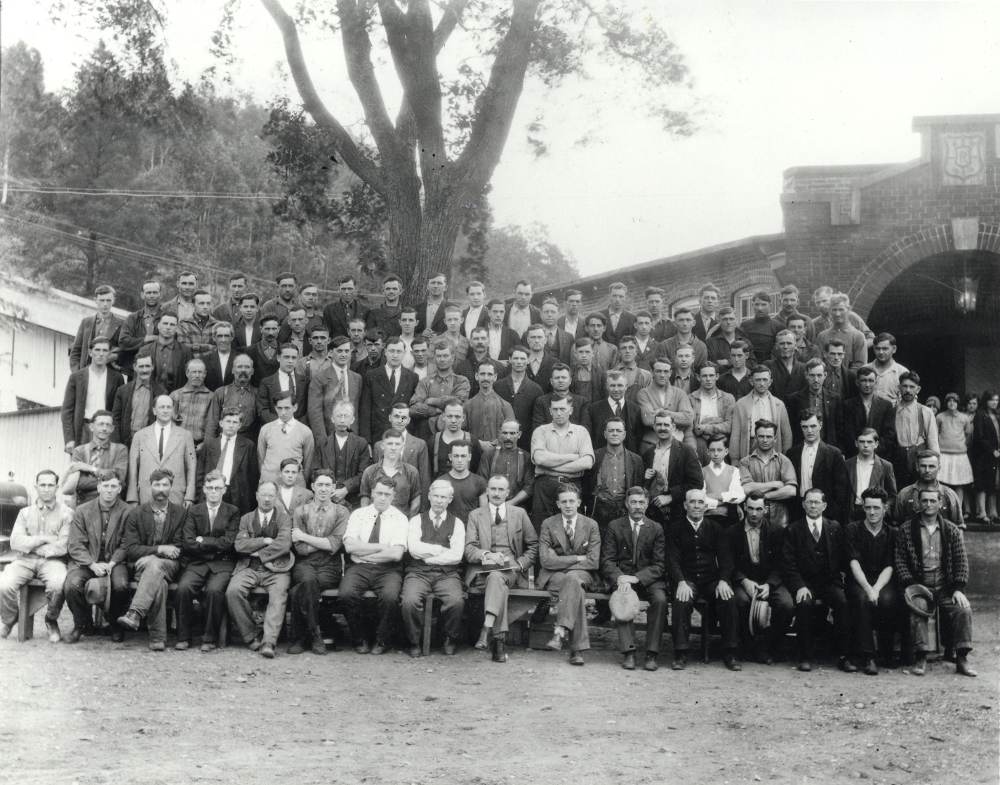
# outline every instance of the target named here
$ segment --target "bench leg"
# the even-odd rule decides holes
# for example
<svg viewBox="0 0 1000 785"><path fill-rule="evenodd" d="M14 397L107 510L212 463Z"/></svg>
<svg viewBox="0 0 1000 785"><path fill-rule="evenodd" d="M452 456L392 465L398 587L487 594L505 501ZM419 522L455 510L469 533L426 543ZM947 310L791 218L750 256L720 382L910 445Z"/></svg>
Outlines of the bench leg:
<svg viewBox="0 0 1000 785"><path fill-rule="evenodd" d="M221 618L219 626L217 645L219 649L227 648L228 644L229 630L229 618L228 609L224 601Z"/></svg>
<svg viewBox="0 0 1000 785"><path fill-rule="evenodd" d="M33 615L30 611L30 601L29 594L30 588L26 583L20 587L18 597L18 641L23 643L33 637L33 632L34 622Z"/></svg>
<svg viewBox="0 0 1000 785"><path fill-rule="evenodd" d="M431 648L431 639L433 628L433 614L434 598L433 594L428 594L425 600L425 606L423 623L422 652L424 656L429 656Z"/></svg>

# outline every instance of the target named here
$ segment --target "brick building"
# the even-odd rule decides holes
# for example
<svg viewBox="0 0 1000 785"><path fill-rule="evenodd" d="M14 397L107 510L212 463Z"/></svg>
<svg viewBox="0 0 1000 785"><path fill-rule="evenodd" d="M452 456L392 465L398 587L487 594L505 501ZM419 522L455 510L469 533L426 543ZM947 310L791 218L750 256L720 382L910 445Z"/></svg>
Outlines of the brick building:
<svg viewBox="0 0 1000 785"><path fill-rule="evenodd" d="M824 284L849 294L854 308L875 332L888 331L897 336L900 361L923 376L923 394L976 391L1000 382L1000 115L915 117L912 128L921 135L921 157L903 164L794 167L785 172L782 199L784 233L748 238L550 287L536 292L535 303L552 294L561 300L566 288L581 289L587 310L606 307L608 286L617 280L627 284L634 308L641 305L645 286L664 287L670 308L696 302L699 287L710 280L723 290L723 300L748 317L752 293L763 288L775 295L784 284L795 284L802 291L800 308L809 314L812 290Z"/></svg>

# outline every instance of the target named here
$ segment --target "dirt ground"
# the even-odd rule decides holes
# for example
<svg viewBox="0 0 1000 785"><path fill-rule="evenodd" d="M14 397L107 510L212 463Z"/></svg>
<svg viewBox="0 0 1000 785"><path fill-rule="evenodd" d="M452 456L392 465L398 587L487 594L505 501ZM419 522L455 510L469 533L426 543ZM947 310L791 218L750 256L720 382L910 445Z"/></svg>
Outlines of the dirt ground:
<svg viewBox="0 0 1000 785"><path fill-rule="evenodd" d="M435 649L430 657L412 660L402 651L376 658L347 651L320 658L309 653L266 660L240 646L206 655L198 651L150 653L145 634L127 636L125 645L94 638L74 646L48 644L40 616L34 641L0 640L0 782L32 783L395 783L497 785L512 783L748 783L761 782L998 783L1000 629L997 600L974 599L977 679L958 677L949 663L933 663L922 680L897 669L874 678L840 673L830 662L806 675L786 663L769 667L746 663L741 674L728 673L717 659L679 673L670 671L669 635L664 636L666 666L655 673L623 671L611 631L598 633L584 668L569 667L566 653L515 649L506 665L493 664L486 655L467 648L448 660Z"/></svg>

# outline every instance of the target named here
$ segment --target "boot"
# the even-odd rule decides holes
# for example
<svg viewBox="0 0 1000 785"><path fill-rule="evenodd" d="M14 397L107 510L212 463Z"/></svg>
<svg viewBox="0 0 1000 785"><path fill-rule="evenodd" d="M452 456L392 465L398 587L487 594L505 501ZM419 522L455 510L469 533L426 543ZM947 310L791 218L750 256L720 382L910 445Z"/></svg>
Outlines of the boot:
<svg viewBox="0 0 1000 785"><path fill-rule="evenodd" d="M504 634L495 635L493 641L493 650L492 659L494 662L503 663L507 662L508 656L505 650Z"/></svg>

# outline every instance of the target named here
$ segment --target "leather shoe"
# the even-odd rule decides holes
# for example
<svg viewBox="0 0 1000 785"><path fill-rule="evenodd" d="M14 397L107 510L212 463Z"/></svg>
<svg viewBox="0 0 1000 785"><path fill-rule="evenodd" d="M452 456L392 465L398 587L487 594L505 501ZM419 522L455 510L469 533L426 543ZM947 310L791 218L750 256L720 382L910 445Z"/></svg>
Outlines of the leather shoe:
<svg viewBox="0 0 1000 785"><path fill-rule="evenodd" d="M48 639L50 643L56 643L60 642L62 638L57 621L46 618L45 623L49 635Z"/></svg>
<svg viewBox="0 0 1000 785"><path fill-rule="evenodd" d="M503 637L495 636L494 635L492 661L500 663L504 663L508 661L508 656L505 650L505 643Z"/></svg>
<svg viewBox="0 0 1000 785"><path fill-rule="evenodd" d="M265 658L269 659L273 659L275 655L274 645L270 642L266 642L262 644L260 650L260 654Z"/></svg>
<svg viewBox="0 0 1000 785"><path fill-rule="evenodd" d="M387 650L386 645L380 642L376 642L372 648L370 653L375 656L379 656L385 654Z"/></svg>
<svg viewBox="0 0 1000 785"><path fill-rule="evenodd" d="M365 640L355 646L355 652L362 655L368 654L371 652L371 648Z"/></svg>
<svg viewBox="0 0 1000 785"><path fill-rule="evenodd" d="M658 654L655 652L647 652L644 667L645 671L654 671L658 670Z"/></svg>
<svg viewBox="0 0 1000 785"><path fill-rule="evenodd" d="M552 637L546 645L546 648L556 651L562 650L565 638L561 628L557 628L554 632Z"/></svg>
<svg viewBox="0 0 1000 785"><path fill-rule="evenodd" d="M187 641L177 641L174 648L178 651L182 651L186 650L190 647L190 643Z"/></svg>
<svg viewBox="0 0 1000 785"><path fill-rule="evenodd" d="M571 652L571 656L569 661L571 665L579 666L583 666L585 664L583 656L581 651L575 651Z"/></svg>
<svg viewBox="0 0 1000 785"><path fill-rule="evenodd" d="M409 656L414 659L422 657L422 648L418 645L411 645L408 650Z"/></svg>
<svg viewBox="0 0 1000 785"><path fill-rule="evenodd" d="M110 628L111 640L115 643L122 643L124 640L124 632L119 624L112 624Z"/></svg>
<svg viewBox="0 0 1000 785"><path fill-rule="evenodd" d="M846 673L856 673L858 670L857 666L847 657L840 657L838 661L838 668Z"/></svg>
<svg viewBox="0 0 1000 785"><path fill-rule="evenodd" d="M735 655L730 653L724 655L724 664L727 669L736 672L743 670Z"/></svg>
<svg viewBox="0 0 1000 785"><path fill-rule="evenodd" d="M956 660L956 672L957 674L969 677L976 677L977 673L969 664L965 656L959 656Z"/></svg>
<svg viewBox="0 0 1000 785"><path fill-rule="evenodd" d="M877 676L879 673L878 667L873 659L868 659L864 665L863 671L865 675Z"/></svg>
<svg viewBox="0 0 1000 785"><path fill-rule="evenodd" d="M942 659L947 662L956 663L956 654L954 649L945 647Z"/></svg>
<svg viewBox="0 0 1000 785"><path fill-rule="evenodd" d="M297 640L288 648L287 653L290 655L299 655L304 653L306 648L305 641Z"/></svg>
<svg viewBox="0 0 1000 785"><path fill-rule="evenodd" d="M262 647L263 643L262 638L258 637L248 644L249 651L255 652L259 651Z"/></svg>
<svg viewBox="0 0 1000 785"><path fill-rule="evenodd" d="M812 668L811 662L807 659L802 659L798 662L797 669L802 672L811 672Z"/></svg>
<svg viewBox="0 0 1000 785"><path fill-rule="evenodd" d="M443 651L446 656L454 656L457 650L457 646L456 641L449 637L446 637L444 644Z"/></svg>
<svg viewBox="0 0 1000 785"><path fill-rule="evenodd" d="M311 649L312 653L319 656L323 656L327 654L327 648L323 638L320 636L313 635Z"/></svg>
<svg viewBox="0 0 1000 785"><path fill-rule="evenodd" d="M217 649L217 645L215 643L207 642L203 642L200 648L200 652L206 653L214 651Z"/></svg>
<svg viewBox="0 0 1000 785"><path fill-rule="evenodd" d="M481 631L479 638L475 645L475 649L483 651L486 651L490 649L490 637L492 633L492 629L484 626Z"/></svg>
<svg viewBox="0 0 1000 785"><path fill-rule="evenodd" d="M925 654L919 654L916 658L915 662L911 670L911 674L918 676L924 676L926 672L927 659Z"/></svg>
<svg viewBox="0 0 1000 785"><path fill-rule="evenodd" d="M634 651L630 651L625 653L623 663L623 668L627 670L635 670L636 666L636 657Z"/></svg>
<svg viewBox="0 0 1000 785"><path fill-rule="evenodd" d="M165 641L151 641L149 644L150 651L159 652L165 651Z"/></svg>
<svg viewBox="0 0 1000 785"><path fill-rule="evenodd" d="M138 631L142 621L141 615L136 610L129 609L124 616L122 616L117 619L117 623L134 631Z"/></svg>
<svg viewBox="0 0 1000 785"><path fill-rule="evenodd" d="M0 639L6 639L10 634L12 630L14 625L5 623L0 623Z"/></svg>
<svg viewBox="0 0 1000 785"><path fill-rule="evenodd" d="M78 642L85 633L83 628L73 626L75 627L64 637L64 641L69 644L74 644Z"/></svg>
<svg viewBox="0 0 1000 785"><path fill-rule="evenodd" d="M678 671L686 669L687 660L687 656L686 652L676 652L673 660L672 669Z"/></svg>

